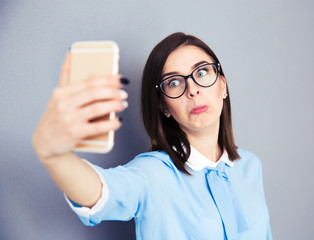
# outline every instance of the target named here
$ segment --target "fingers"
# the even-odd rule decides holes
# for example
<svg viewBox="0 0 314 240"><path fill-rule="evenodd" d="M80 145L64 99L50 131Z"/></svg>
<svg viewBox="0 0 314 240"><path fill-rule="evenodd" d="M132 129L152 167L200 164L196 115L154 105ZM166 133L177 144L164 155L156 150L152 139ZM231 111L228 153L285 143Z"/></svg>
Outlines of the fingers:
<svg viewBox="0 0 314 240"><path fill-rule="evenodd" d="M83 126L79 128L79 134L80 134L79 138L82 139L92 136L95 136L109 132L110 130L114 130L114 131L120 128L122 124L117 117L115 119L107 121L97 121L92 123L86 124Z"/></svg>
<svg viewBox="0 0 314 240"><path fill-rule="evenodd" d="M127 99L128 95L125 91L121 89L111 88L94 88L89 90L88 90L74 96L70 99L69 99L67 104L71 105L75 107L80 107L99 101L119 100L119 101Z"/></svg>
<svg viewBox="0 0 314 240"><path fill-rule="evenodd" d="M76 84L56 88L53 94L52 102L55 107L55 112L64 117L72 122L86 123L88 120L103 116L112 112L122 112L129 104L125 101L129 95L119 87L123 86L117 76L109 76L104 78L95 78L86 80Z"/></svg>
<svg viewBox="0 0 314 240"><path fill-rule="evenodd" d="M54 111L56 116L60 118L57 122L61 123L61 129L66 129L71 132L68 134L70 135L69 139L73 139L75 141L86 137L104 133L119 128L121 125L118 120L102 119L102 117L107 115L111 112L120 112L124 110L128 107L127 94L123 89L103 87L99 89L92 89L80 93L68 99L60 101L56 100L54 105L55 105L56 110Z"/></svg>
<svg viewBox="0 0 314 240"><path fill-rule="evenodd" d="M100 102L94 103L85 107L80 110L79 111L78 116L80 119L84 119L84 121L85 121L97 118L108 114L111 112L120 112L127 108L128 106L128 102L126 101L121 101L123 102L117 101L115 101L111 100L113 101Z"/></svg>
<svg viewBox="0 0 314 240"><path fill-rule="evenodd" d="M94 89L103 88L107 87L108 88L114 89L114 88L118 89L123 87L123 86L120 81L120 76L108 76L104 77L97 77L88 79L63 86L64 87L57 88L57 91L60 92L59 95L63 96L64 99L69 98L77 94L88 91L92 91Z"/></svg>
<svg viewBox="0 0 314 240"><path fill-rule="evenodd" d="M52 156L56 154L61 154L70 151L79 141L88 137L106 133L112 130L116 130L121 127L121 123L117 117L113 119L106 119L101 117L113 112L122 112L127 106L127 93L121 89L128 81L119 80L123 77L121 75L96 77L73 83L69 83L71 60L70 53L67 53L62 69L58 86L54 91L43 116L36 131L35 144L43 156Z"/></svg>
<svg viewBox="0 0 314 240"><path fill-rule="evenodd" d="M64 62L63 66L62 66L60 78L58 86L61 87L68 85L69 81L70 68L71 62L71 56L70 52L67 52Z"/></svg>

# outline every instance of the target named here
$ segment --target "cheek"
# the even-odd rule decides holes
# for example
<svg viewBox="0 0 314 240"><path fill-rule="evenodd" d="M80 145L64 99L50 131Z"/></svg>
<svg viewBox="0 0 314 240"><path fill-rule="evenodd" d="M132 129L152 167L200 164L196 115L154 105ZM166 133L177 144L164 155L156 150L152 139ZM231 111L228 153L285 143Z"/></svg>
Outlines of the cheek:
<svg viewBox="0 0 314 240"><path fill-rule="evenodd" d="M216 99L216 105L215 110L217 111L217 115L220 116L222 112L223 104L224 99L223 98L221 95L218 95Z"/></svg>
<svg viewBox="0 0 314 240"><path fill-rule="evenodd" d="M186 109L186 102L182 101L185 99L181 98L183 99L178 98L180 99L170 99L165 101L166 103L167 108L172 117L174 117L176 121L180 122L180 120L185 113Z"/></svg>
<svg viewBox="0 0 314 240"><path fill-rule="evenodd" d="M223 105L223 99L222 94L223 94L221 90L217 88L215 89L207 89L210 91L206 92L206 94L208 103L213 111L218 112L220 113L222 109Z"/></svg>
<svg viewBox="0 0 314 240"><path fill-rule="evenodd" d="M180 114L184 108L183 107L184 105L182 103L178 102L173 102L169 104L168 105L168 109L172 116L180 115Z"/></svg>

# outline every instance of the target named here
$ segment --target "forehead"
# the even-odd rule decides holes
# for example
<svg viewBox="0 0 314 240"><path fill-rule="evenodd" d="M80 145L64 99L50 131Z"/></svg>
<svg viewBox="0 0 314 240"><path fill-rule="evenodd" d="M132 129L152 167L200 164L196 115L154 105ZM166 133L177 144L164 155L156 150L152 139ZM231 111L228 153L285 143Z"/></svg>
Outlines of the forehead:
<svg viewBox="0 0 314 240"><path fill-rule="evenodd" d="M202 49L198 47L189 45L185 46L181 46L172 52L168 57L165 63L163 71L164 74L170 72L176 72L184 74L189 74L192 69L192 66L197 63L202 61L206 61L210 63L215 61Z"/></svg>

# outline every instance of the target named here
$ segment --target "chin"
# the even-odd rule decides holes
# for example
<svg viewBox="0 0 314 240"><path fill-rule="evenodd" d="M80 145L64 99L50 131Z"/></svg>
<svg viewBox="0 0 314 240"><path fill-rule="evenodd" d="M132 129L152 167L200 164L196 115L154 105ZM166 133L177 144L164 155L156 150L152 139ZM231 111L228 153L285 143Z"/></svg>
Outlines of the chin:
<svg viewBox="0 0 314 240"><path fill-rule="evenodd" d="M217 121L217 119L213 119L213 117L211 116L205 115L207 116L199 116L198 118L194 119L193 124L197 129L204 129L208 128L210 129L218 125L219 127L219 117Z"/></svg>

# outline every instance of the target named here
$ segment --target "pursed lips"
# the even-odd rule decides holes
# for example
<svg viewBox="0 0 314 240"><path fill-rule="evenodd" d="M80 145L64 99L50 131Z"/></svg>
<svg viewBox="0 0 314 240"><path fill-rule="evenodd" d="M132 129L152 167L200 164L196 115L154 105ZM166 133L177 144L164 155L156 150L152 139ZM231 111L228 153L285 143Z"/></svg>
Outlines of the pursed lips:
<svg viewBox="0 0 314 240"><path fill-rule="evenodd" d="M200 114L207 111L209 107L210 106L204 105L199 105L194 108L193 109L191 112L191 114Z"/></svg>

